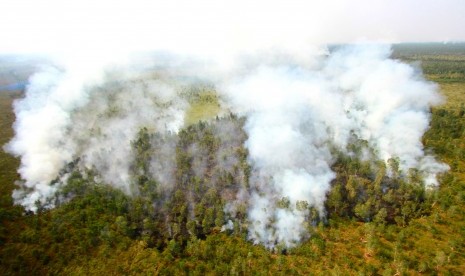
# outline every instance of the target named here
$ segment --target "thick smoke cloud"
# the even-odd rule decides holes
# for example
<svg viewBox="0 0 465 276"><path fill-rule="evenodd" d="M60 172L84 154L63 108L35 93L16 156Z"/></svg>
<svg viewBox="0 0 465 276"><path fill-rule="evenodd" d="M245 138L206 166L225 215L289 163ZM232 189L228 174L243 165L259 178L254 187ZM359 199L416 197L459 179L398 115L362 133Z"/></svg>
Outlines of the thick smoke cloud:
<svg viewBox="0 0 465 276"><path fill-rule="evenodd" d="M310 206L321 216L325 215L324 204L326 195L335 176L331 166L335 160L334 149L348 155L355 154L347 148L352 141L366 140L366 157L386 161L396 157L405 176L411 168L419 169L427 186L438 186L437 174L447 170L447 166L438 162L431 156L425 154L421 139L429 124L431 106L441 103L442 99L435 85L424 80L416 69L390 58L390 47L383 45L345 46L331 52L316 51L311 58L304 61L297 59L290 54L266 55L237 64L229 69L213 75L197 63L186 63L174 55L146 66L132 63L94 70L92 74L82 74L81 67L62 70L50 66L32 77L25 98L15 103L16 122L15 127L16 135L5 149L21 158L20 174L23 180L13 196L18 203L35 212L37 200L44 206L53 207L51 199L60 186L66 184L66 167L75 161L82 171L90 169L98 173L98 181L112 185L130 194L138 194L137 187L132 184L131 176L134 153L130 145L140 129L145 127L156 133L170 137L183 127L184 114L189 105L182 90L201 81L213 83L216 87L224 108L245 117L244 129L248 136L245 145L249 153L248 160L253 169L248 190L243 186L236 196L236 201L227 204L227 212L233 213L235 204L248 203L249 238L270 248L277 246L293 247L306 237ZM156 153L151 160L149 170L168 192L175 181L172 173L175 168L175 137L154 142ZM188 151L194 156L193 171L198 176L204 175L207 165L200 149L193 145ZM238 160L219 151L218 155L226 170ZM224 125L215 127L218 137L230 130L232 126ZM221 139L223 143L238 144L236 140Z"/></svg>
<svg viewBox="0 0 465 276"><path fill-rule="evenodd" d="M249 237L270 247L277 245L292 247L299 243L306 231L305 218L309 212L298 207L303 202L314 207L323 215L325 197L336 174L330 168L334 160L331 152L332 146L347 154L352 154L346 146L354 140L367 141L367 148L375 152L374 158L387 161L392 158L399 158L401 171L405 174L413 167L421 170L427 186L438 186L436 175L447 170L447 166L439 163L432 157L424 154L421 138L428 127L430 117L429 108L442 102L434 84L424 81L421 76L414 68L389 58L391 50L386 46L365 45L341 48L309 67L299 66L292 63L258 66L248 74L225 86L225 96L236 110L247 117L245 129L249 136L246 145L250 152L249 160L255 170L252 180L254 188L251 193L249 217L251 223ZM291 205L285 209L279 206L284 197Z"/></svg>
<svg viewBox="0 0 465 276"><path fill-rule="evenodd" d="M405 176L411 168L418 169L428 186L438 186L437 175L448 168L425 153L421 139L429 124L431 107L442 102L435 85L426 81L415 68L390 58L390 48L385 45L360 44L329 51L325 44L330 42L353 41L364 35L379 41L379 28L374 28L376 36L360 33L358 21L352 21L347 11L354 7L350 2L333 0L321 5L304 1L233 1L166 1L143 1L110 3L81 1L69 5L60 1L52 1L61 15L48 17L50 5L27 3L28 12L23 12L23 4L13 5L11 14L20 16L21 21L37 25L37 34L16 36L10 33L3 49L12 53L17 47L24 52L52 52L61 65L45 67L31 78L24 98L15 103L15 136L5 149L22 160L19 170L22 179L13 195L15 202L32 211L38 210L36 203L53 208L53 196L66 182L70 167L98 173L95 180L118 188L132 196L140 193L132 182L133 164L136 157L131 145L142 127L161 138L152 142L155 154L150 159L148 170L167 192L174 187L176 133L184 127L184 117L190 103L183 93L186 87L207 83L216 89L224 109L244 117L247 137L224 135L230 132L238 132L235 125L216 125L214 134L222 140L216 161L230 172L238 158L229 151L244 139L251 168L250 187L236 182L241 188L226 206L226 212L233 214L240 204L248 204L249 239L271 248L276 246L293 247L306 237L311 207L321 216L325 216L324 201L335 174L330 167L335 161L334 151L355 155L348 147L353 141L365 141L364 157L383 160L398 159L401 171ZM201 148L194 144L188 151L195 156L193 166L195 175L204 176L207 164ZM355 14L378 9L377 4L367 4L354 9ZM26 24L16 24L18 35L31 28ZM246 178L242 176L236 179L240 182Z"/></svg>
<svg viewBox="0 0 465 276"><path fill-rule="evenodd" d="M19 172L23 181L20 185L22 189L14 191L13 197L26 208L35 211L37 208L36 201L45 206L50 205L49 200L68 176L62 172L68 165L77 160L82 168L95 170L99 173L100 181L116 186L129 194L138 192L133 190L130 179L130 166L134 158L130 143L135 139L140 128L147 126L160 133L177 132L182 126L187 102L178 96L181 80L174 82L167 77L163 79L156 77L147 78L142 72L133 71L128 66L123 73L118 68L107 72L103 67L91 75L87 74L92 68L82 68L87 73L71 68L63 70L48 66L31 78L24 98L15 103L14 108L17 118L15 125L15 137L5 148L14 155L22 157Z"/></svg>

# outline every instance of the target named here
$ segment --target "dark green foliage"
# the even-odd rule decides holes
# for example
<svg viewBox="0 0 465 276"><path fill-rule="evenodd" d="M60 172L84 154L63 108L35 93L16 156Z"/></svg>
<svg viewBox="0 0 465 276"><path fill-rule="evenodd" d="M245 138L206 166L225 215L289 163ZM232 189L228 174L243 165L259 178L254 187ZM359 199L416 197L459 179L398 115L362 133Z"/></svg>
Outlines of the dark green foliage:
<svg viewBox="0 0 465 276"><path fill-rule="evenodd" d="M429 214L430 210L431 202L435 192L432 190L427 191L418 172L412 169L407 176L402 176L399 167L398 161L394 159L389 160L387 166L382 162L362 161L356 157L347 157L339 154L340 157L333 166L333 170L337 172L337 177L332 184L332 188L327 196L326 206L329 217L336 216L353 218L367 222L374 221L380 224L391 223L396 223L399 225L404 225L414 218Z"/></svg>
<svg viewBox="0 0 465 276"><path fill-rule="evenodd" d="M242 122L234 115L208 124L201 122L180 131L177 137L173 136L163 137L154 133L150 133L145 127L141 129L136 140L132 144L136 155L134 167L134 182L139 193L138 200L150 211L141 212L136 221L140 221L135 229L143 232L149 245L156 244L159 248L170 244L171 240L175 240L176 244L184 248L191 237L203 239L213 231L218 231L225 223L224 205L229 196L236 193L239 188L235 183L242 183L246 176L244 169L248 169L245 151L242 146L245 136L241 126ZM163 183L170 188L160 191L160 185L149 168L151 159L157 157L157 144L164 140L171 140L175 142L175 153L173 165L174 183ZM142 231L143 227L139 224L146 217L158 231ZM234 133L230 133L220 132L219 128L225 125L233 126ZM224 167L220 158L232 157L233 163L228 167ZM234 143L228 140L238 138L230 136L240 136L239 140ZM157 211L150 212L151 208ZM155 206L150 208L146 206Z"/></svg>
<svg viewBox="0 0 465 276"><path fill-rule="evenodd" d="M463 105L457 110L441 108L435 111L434 115L431 122L431 130L425 134L424 141L433 149L435 153L455 161L451 164L453 169L458 169L459 163L461 160L465 159L465 150L462 145L465 132L465 108Z"/></svg>

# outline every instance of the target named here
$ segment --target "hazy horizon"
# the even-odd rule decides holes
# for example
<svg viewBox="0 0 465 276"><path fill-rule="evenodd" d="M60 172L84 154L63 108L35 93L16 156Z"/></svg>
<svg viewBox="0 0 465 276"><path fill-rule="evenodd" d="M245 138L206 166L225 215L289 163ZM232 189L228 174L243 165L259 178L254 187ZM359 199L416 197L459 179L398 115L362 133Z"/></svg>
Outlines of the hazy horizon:
<svg viewBox="0 0 465 276"><path fill-rule="evenodd" d="M395 1L378 0L374 1L353 1L333 0L322 3L311 3L304 1L192 1L178 0L167 3L159 1L63 1L50 0L28 1L24 0L16 1L6 0L1 3L0 32L2 36L0 54L13 53L54 53L63 54L92 52L111 53L158 50L165 50L190 55L222 56L227 53L275 48L283 48L287 51L301 51L311 45L364 42L398 43L403 42L456 42L465 41L465 15L465 3L459 0Z"/></svg>

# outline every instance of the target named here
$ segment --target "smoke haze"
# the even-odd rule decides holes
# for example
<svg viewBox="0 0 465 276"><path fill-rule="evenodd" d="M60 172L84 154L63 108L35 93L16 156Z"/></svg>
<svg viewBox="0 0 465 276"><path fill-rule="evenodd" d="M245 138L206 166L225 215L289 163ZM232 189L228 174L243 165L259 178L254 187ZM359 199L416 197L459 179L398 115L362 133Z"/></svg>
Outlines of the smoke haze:
<svg viewBox="0 0 465 276"><path fill-rule="evenodd" d="M226 150L244 140L252 170L249 188L243 187L228 205L226 211L232 213L236 204L248 203L249 238L269 248L277 246L293 247L306 238L310 205L323 217L325 199L335 175L330 166L335 162L334 149L348 155L357 154L347 148L355 140L366 141L365 157L386 161L396 157L405 176L411 168L420 170L426 186L438 186L437 175L449 168L424 152L421 139L429 124L431 107L443 102L435 84L426 81L417 69L390 58L390 47L384 44L362 43L329 51L326 43L358 40L357 28L347 30L351 37L340 37L340 29L348 4L343 1L332 1L310 7L299 1L293 5L280 1L227 4L205 1L174 1L172 5L159 2L148 8L146 1L97 4L89 11L84 3L67 7L62 2L54 2L61 14L41 22L37 28L50 39L41 40L34 36L18 40L11 35L10 40L20 44L18 52L52 52L56 64L44 67L30 79L25 98L15 102L15 136L4 149L21 158L20 175L23 180L13 195L17 203L32 211L37 211L37 202L51 209L54 195L66 181L70 164L76 164L79 169L97 171L99 182L111 185L133 196L139 193L131 178L135 156L131 145L142 127L165 138L153 143L157 153L151 157L149 171L168 191L174 184L175 135L184 127L185 114L190 104L184 92L186 88L206 83L215 88L224 109L245 117L244 130L248 137L222 138L217 160L229 171L238 160ZM194 163L195 175L204 176L206 165L200 149L194 145L188 151L199 156ZM38 0L37 12L24 14L30 23L51 12ZM216 125L215 135L219 137L228 132L238 132L233 125ZM38 39L35 49L21 48ZM6 43L4 51L13 51L17 47ZM78 23L85 13L90 23ZM48 28L56 32L58 39L53 37ZM262 5L271 8L257 12ZM108 16L101 19L101 11Z"/></svg>
<svg viewBox="0 0 465 276"><path fill-rule="evenodd" d="M252 194L250 217L251 221L250 238L271 247L277 243L289 247L298 243L305 232L305 212L298 209L298 202L306 202L324 215L324 200L335 174L330 168L334 159L330 151L333 146L350 155L347 146L353 139L367 141L368 147L376 153L375 157L386 162L392 158L399 158L401 170L406 174L410 168L430 168L422 171L427 186L437 186L436 174L447 170L447 166L436 162L433 157L424 154L421 138L428 127L430 117L429 107L441 103L442 99L438 94L436 86L423 80L420 74L408 65L389 59L390 47L379 45L358 46L341 48L312 67L300 67L289 62L272 66L259 66L224 90L238 112L246 115L245 129L249 136L245 144L249 151L250 162L255 170L252 180L255 190ZM276 205L283 198L288 198L291 208L284 210Z"/></svg>

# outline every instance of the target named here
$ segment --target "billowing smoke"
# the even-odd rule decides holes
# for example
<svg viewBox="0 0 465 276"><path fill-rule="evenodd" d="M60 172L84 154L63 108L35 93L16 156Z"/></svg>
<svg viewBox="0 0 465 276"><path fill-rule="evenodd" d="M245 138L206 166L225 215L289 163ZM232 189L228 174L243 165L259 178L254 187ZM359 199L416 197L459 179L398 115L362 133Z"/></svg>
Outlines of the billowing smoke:
<svg viewBox="0 0 465 276"><path fill-rule="evenodd" d="M310 206L323 218L325 197L335 176L331 166L335 160L334 149L349 155L354 153L346 148L354 140L366 141L366 151L375 156L365 156L386 161L397 157L402 172L407 173L410 168L417 168L423 175L426 186L438 186L436 175L446 170L447 166L438 162L431 156L425 155L421 139L428 127L430 116L429 109L442 101L435 85L424 80L416 69L390 58L390 48L384 45L345 46L331 52L318 52L308 63L285 57L261 57L246 66L241 63L227 72L228 78L218 74L212 79L201 71L173 69L164 61L153 67L135 70L133 66L119 66L108 69L102 68L91 75L69 68L64 71L50 66L32 77L25 98L15 103L17 119L15 126L16 136L6 147L9 152L21 157L20 173L23 181L13 195L17 202L31 210L36 210L36 200L45 206L54 207L51 200L60 186L66 183L67 167L77 162L78 167L98 172L99 181L119 188L129 194L138 194L137 186L133 185L131 177L134 154L130 145L142 127L163 135L176 132L183 127L184 114L189 105L182 91L199 80L214 82L225 108L246 118L244 129L248 136L245 145L249 153L248 160L253 169L249 189L243 188L237 198L244 198L248 205L249 238L270 248L277 246L293 247L306 237ZM173 185L175 141L168 139L160 143L149 169L159 182L168 188ZM195 175L204 176L207 165L205 158L193 163ZM221 156L225 168L236 162L235 156ZM205 156L194 144L189 150L192 155ZM226 125L217 128L217 136L229 131Z"/></svg>
<svg viewBox="0 0 465 276"><path fill-rule="evenodd" d="M373 150L375 159L387 161L392 158L399 158L401 171L407 173L410 168L418 168L423 173L426 186L438 186L436 175L447 170L447 166L436 162L433 157L424 154L421 138L428 127L430 116L429 109L442 101L434 84L424 81L419 73L414 68L389 58L391 50L386 46L363 45L340 48L310 67L299 66L292 63L258 66L253 70L225 87L226 95L236 109L247 117L245 129L249 136L245 146L249 149L249 160L254 169L249 215L251 223L249 237L272 248L277 244L287 247L295 246L305 234L308 209L300 207L311 205L324 217L324 200L335 174L330 168L334 160L331 151L334 147L348 155L353 154L346 147L354 140L367 141L367 148Z"/></svg>
<svg viewBox="0 0 465 276"><path fill-rule="evenodd" d="M179 97L181 80L174 83L167 77L161 79L155 76L148 79L143 72L134 71L127 67L122 71L115 69L108 71L102 68L90 75L86 74L94 68L83 67L84 72L72 67L64 70L49 66L31 78L24 98L15 103L14 108L17 118L14 126L16 134L14 138L6 147L7 151L22 158L19 173L24 181L20 183L21 189L14 192L13 197L28 209L37 210L36 202L46 206L51 204L50 200L62 183L66 181L66 168L78 160L80 167L97 171L102 182L111 184L128 193L134 193L130 178L130 167L134 157L131 151L131 144L141 127L149 127L161 133L176 132L183 126L184 114L187 102Z"/></svg>
<svg viewBox="0 0 465 276"><path fill-rule="evenodd" d="M269 247L293 247L306 237L313 209L321 218L325 215L324 202L335 174L330 167L336 160L335 152L383 160L397 159L402 173L406 175L410 169L419 169L427 186L438 186L437 175L448 168L425 152L421 140L429 124L431 107L442 102L435 85L425 80L417 69L390 58L390 49L387 45L361 44L330 50L323 45L329 41L353 40L340 37L341 24L331 24L339 18L346 18L345 9L353 6L336 0L307 8L303 0L290 5L288 1L240 1L236 4L206 1L171 1L165 4L156 1L156 9L144 8L147 2L135 1L143 7L126 3L95 3L97 9L88 10L86 4L70 8L60 2L54 3L63 9L63 24L76 32L59 29L60 22L46 22L39 26L42 31L52 29L65 36L55 43L42 43L41 48L58 47L59 54L65 56L62 66L47 66L31 78L24 98L15 103L15 136L5 149L21 159L20 173L22 180L13 195L15 202L35 212L38 205L54 207L53 198L73 169L96 172L95 181L114 186L131 195L141 194L133 180L136 158L132 144L142 129L155 134L147 170L167 192L175 186L176 134L185 127L185 115L190 106L186 90L193 86L208 85L216 89L225 115L231 112L245 118L244 130L248 138L224 134L238 131L235 125L216 125L213 133L221 140L217 155L210 158L230 172L239 160L230 150L243 140L248 153L247 160L252 169L248 185L234 183L241 187L226 206L226 212L233 214L239 204L247 204L249 239ZM185 150L200 157L193 159L194 176L209 175L208 181L215 183L214 173L207 172L208 162L201 147L195 144ZM116 11L110 14L108 22L101 22L102 10L114 5ZM355 141L364 141L363 153L356 153L348 146ZM100 22L94 33L88 25L81 26L82 18L89 18L89 22ZM157 50L137 56L126 55L135 51ZM41 14L30 14L41 23ZM246 181L246 176L236 177L237 182ZM285 20L277 20L287 14L293 14ZM39 4L41 12L49 7ZM35 43L15 43L28 46Z"/></svg>

